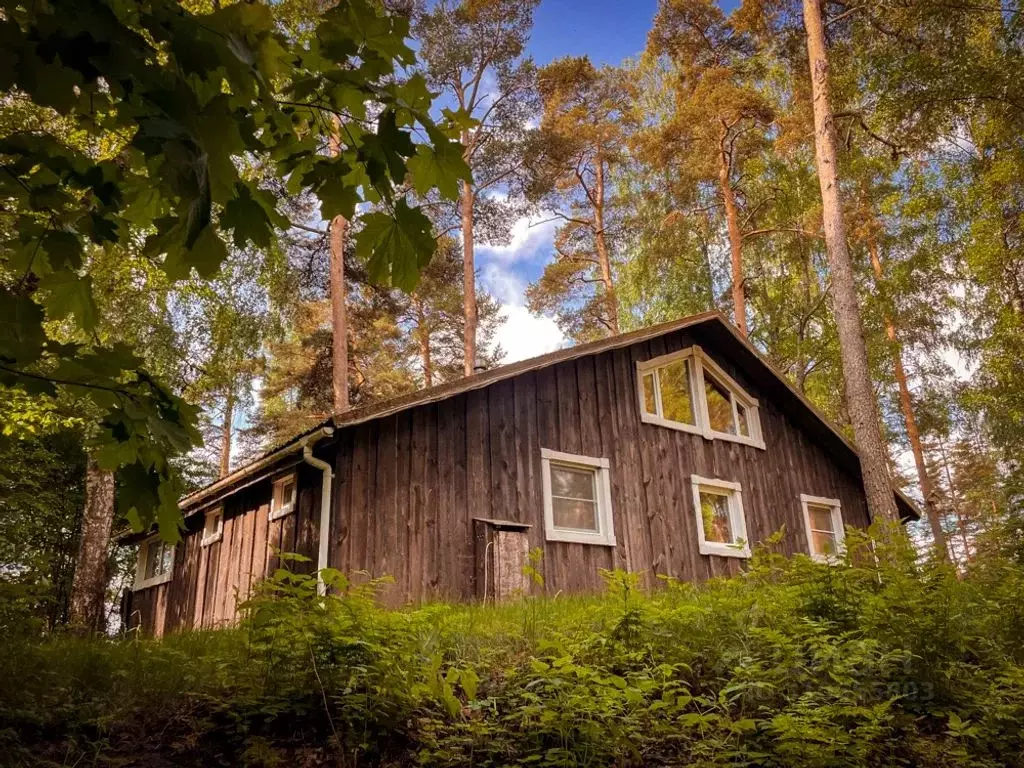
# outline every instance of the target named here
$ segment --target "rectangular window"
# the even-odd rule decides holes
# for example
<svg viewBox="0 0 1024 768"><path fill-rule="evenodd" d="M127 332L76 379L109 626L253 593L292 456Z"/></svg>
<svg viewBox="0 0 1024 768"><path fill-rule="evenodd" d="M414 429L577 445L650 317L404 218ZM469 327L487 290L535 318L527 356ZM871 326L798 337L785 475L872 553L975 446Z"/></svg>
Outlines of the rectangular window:
<svg viewBox="0 0 1024 768"><path fill-rule="evenodd" d="M221 540L223 536L223 507L219 506L206 512L205 521L201 545L206 547Z"/></svg>
<svg viewBox="0 0 1024 768"><path fill-rule="evenodd" d="M550 540L615 546L612 516L608 460L564 453L542 448L542 469L546 538Z"/></svg>
<svg viewBox="0 0 1024 768"><path fill-rule="evenodd" d="M691 480L698 532L699 550L701 554L748 558L750 553L740 487L739 483L691 475Z"/></svg>
<svg viewBox="0 0 1024 768"><path fill-rule="evenodd" d="M643 376L642 378L644 401L644 409L646 413L656 415L658 412L655 388L655 375L652 373Z"/></svg>
<svg viewBox="0 0 1024 768"><path fill-rule="evenodd" d="M296 474L293 472L274 480L269 520L274 520L286 516L294 510L297 487Z"/></svg>
<svg viewBox="0 0 1024 768"><path fill-rule="evenodd" d="M696 345L652 360L638 362L642 421L701 435L708 439L724 439L743 443L764 449L765 445L761 434L757 401L751 397Z"/></svg>
<svg viewBox="0 0 1024 768"><path fill-rule="evenodd" d="M845 536L839 500L801 494L801 501L807 534L809 551L813 559L826 562L833 561L843 552Z"/></svg>
<svg viewBox="0 0 1024 768"><path fill-rule="evenodd" d="M153 536L140 544L139 549L134 589L139 590L165 583L170 580L173 570L175 546L164 541L157 536Z"/></svg>

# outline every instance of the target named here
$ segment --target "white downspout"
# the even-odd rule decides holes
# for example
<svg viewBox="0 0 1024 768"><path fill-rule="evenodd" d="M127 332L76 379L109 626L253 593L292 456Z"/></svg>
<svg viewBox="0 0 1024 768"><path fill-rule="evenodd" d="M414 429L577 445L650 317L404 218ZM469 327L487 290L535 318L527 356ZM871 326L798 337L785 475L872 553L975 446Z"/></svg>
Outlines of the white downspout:
<svg viewBox="0 0 1024 768"><path fill-rule="evenodd" d="M324 427L321 432L312 436L304 443L302 456L304 462L320 470L322 474L321 500L319 534L319 546L317 566L318 593L322 595L326 594L326 585L323 580L321 571L328 567L329 539L333 472L331 465L327 462L314 456L312 452L313 444L322 437L330 437L334 431L332 427Z"/></svg>

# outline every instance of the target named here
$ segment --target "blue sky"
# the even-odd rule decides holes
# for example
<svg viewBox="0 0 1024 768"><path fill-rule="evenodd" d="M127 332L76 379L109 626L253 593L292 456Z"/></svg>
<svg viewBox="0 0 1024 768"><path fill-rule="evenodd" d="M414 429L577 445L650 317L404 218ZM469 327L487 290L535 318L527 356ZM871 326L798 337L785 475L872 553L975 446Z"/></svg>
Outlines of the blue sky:
<svg viewBox="0 0 1024 768"><path fill-rule="evenodd" d="M570 55L588 55L594 63L615 65L642 52L656 10L657 0L616 1L612 0L543 0L537 10L529 51L538 65L544 65L559 57ZM478 244L476 250L480 280L484 288L496 296L505 307L506 322L499 335L499 342L506 351L506 362L544 353L565 344L565 340L551 319L532 317L524 306L523 292L528 284L537 278L551 255L551 247L555 226L553 222L538 225L539 216L533 221L521 220L514 228L510 245L497 248Z"/></svg>
<svg viewBox="0 0 1024 768"><path fill-rule="evenodd" d="M538 64L545 64L558 57L568 55L588 55L596 64L619 64L623 59L639 54L642 50L656 10L656 0L619 1L615 0L543 0L535 13L535 23L530 48L531 53Z"/></svg>

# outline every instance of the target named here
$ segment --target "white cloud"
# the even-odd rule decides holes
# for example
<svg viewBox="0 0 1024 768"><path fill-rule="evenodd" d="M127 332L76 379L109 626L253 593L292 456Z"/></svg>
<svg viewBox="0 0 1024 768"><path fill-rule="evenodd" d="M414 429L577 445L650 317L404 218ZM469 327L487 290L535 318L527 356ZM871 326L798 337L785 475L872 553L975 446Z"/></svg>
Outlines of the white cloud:
<svg viewBox="0 0 1024 768"><path fill-rule="evenodd" d="M496 262L489 262L482 265L480 269L480 280L486 290L504 305L523 306L525 302L525 294L527 283L525 278L503 264Z"/></svg>
<svg viewBox="0 0 1024 768"><path fill-rule="evenodd" d="M481 255L505 262L513 262L533 257L541 246L546 246L553 242L554 233L558 226L558 220L553 220L551 212L542 211L533 216L520 218L512 225L509 242L502 245L478 245L477 249Z"/></svg>
<svg viewBox="0 0 1024 768"><path fill-rule="evenodd" d="M477 245L480 284L501 303L502 323L496 334L495 340L504 351L503 363L509 363L544 354L564 346L568 342L552 317L534 315L525 307L525 293L528 283L539 276L543 261L548 257L558 221L552 219L551 212L543 211L533 216L520 218L512 225L509 242L504 245Z"/></svg>
<svg viewBox="0 0 1024 768"><path fill-rule="evenodd" d="M565 345L566 338L552 318L532 315L524 306L507 304L502 307L503 324L496 334L496 341L504 351L503 363L510 363L551 352Z"/></svg>

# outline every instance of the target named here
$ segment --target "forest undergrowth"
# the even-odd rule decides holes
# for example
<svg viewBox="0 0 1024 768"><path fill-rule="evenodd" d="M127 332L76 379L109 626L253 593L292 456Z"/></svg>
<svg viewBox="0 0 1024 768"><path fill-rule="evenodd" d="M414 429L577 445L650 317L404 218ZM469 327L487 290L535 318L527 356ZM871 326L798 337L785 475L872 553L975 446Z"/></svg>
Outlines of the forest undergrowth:
<svg viewBox="0 0 1024 768"><path fill-rule="evenodd" d="M696 585L663 579L656 589L644 591L636 574L608 571L606 594L586 597L528 595L501 605L432 604L401 610L385 609L375 600L380 581L357 585L338 572L324 571L333 593L319 598L315 578L280 569L247 604L239 628L151 639L5 638L0 665L0 762L11 765L277 765L800 766L1024 766L1024 549L1020 528L1001 531L997 546L980 547L966 572L917 556L904 541L880 546L863 532L850 531L845 560L831 565L773 554L771 542L759 549L743 575ZM542 564L531 571L534 592L543 592Z"/></svg>

